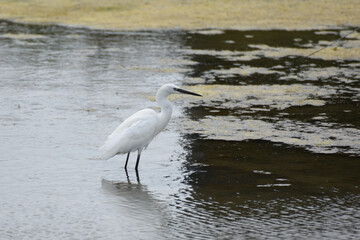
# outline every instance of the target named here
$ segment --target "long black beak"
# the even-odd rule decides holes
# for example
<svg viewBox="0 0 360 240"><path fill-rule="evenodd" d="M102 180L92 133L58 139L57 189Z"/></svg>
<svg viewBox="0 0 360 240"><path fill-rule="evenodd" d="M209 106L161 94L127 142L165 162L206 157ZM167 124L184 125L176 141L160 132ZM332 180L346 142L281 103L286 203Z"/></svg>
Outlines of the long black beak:
<svg viewBox="0 0 360 240"><path fill-rule="evenodd" d="M178 88L177 88L174 90L184 94L188 94L202 97L202 95L192 92Z"/></svg>

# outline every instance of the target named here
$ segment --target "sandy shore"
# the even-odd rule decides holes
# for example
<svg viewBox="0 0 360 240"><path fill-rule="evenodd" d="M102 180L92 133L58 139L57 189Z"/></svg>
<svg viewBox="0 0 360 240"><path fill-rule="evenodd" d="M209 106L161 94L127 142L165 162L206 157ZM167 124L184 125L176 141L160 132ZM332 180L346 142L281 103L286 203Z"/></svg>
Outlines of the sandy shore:
<svg viewBox="0 0 360 240"><path fill-rule="evenodd" d="M305 29L328 28L346 25L359 26L360 22L359 12L360 0L318 0L314 1L298 0L232 0L222 1L200 0L142 0L138 1L124 0L106 0L102 1L88 0L79 0L75 1L67 0L36 0L20 1L0 0L0 17L21 22L66 24L73 26L84 26L96 28L134 30L138 29L153 29L176 28L187 29L210 28L255 29Z"/></svg>

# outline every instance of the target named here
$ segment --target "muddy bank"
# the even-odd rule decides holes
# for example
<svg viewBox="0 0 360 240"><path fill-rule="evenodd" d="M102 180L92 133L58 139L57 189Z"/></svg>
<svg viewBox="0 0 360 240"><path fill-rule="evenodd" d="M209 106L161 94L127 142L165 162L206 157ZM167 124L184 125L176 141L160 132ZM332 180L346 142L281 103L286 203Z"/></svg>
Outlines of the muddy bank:
<svg viewBox="0 0 360 240"><path fill-rule="evenodd" d="M141 29L178 28L185 29L210 28L243 29L303 29L326 28L347 25L356 26L360 25L360 20L358 16L358 10L360 6L360 1L354 0L346 0L342 1L332 0L305 1L297 0L282 1L278 0L265 1L261 0L247 0L211 1L207 0L185 1L158 0L152 1L136 1L122 0L118 1L108 0L103 1L87 0L72 1L68 0L47 1L41 0L17 1L7 1L1 0L0 17L21 22L64 24L75 26L86 26L95 28L118 29L134 30Z"/></svg>

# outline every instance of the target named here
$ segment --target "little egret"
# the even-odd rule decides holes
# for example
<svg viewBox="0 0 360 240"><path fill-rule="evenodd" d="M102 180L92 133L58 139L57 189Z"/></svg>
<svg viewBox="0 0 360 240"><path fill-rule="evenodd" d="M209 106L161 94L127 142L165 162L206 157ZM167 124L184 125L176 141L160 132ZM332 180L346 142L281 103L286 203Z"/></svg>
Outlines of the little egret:
<svg viewBox="0 0 360 240"><path fill-rule="evenodd" d="M144 109L137 112L132 115L120 124L111 135L109 135L108 139L100 149L102 153L102 159L106 160L118 154L127 154L126 162L124 167L126 171L129 158L131 152L138 151L138 154L135 169L137 172L141 153L149 144L157 134L165 128L169 121L172 113L172 105L167 98L170 94L179 94L177 93L189 94L197 96L202 96L199 94L184 90L172 84L166 84L161 86L156 95L156 101L162 110L159 113L151 109Z"/></svg>

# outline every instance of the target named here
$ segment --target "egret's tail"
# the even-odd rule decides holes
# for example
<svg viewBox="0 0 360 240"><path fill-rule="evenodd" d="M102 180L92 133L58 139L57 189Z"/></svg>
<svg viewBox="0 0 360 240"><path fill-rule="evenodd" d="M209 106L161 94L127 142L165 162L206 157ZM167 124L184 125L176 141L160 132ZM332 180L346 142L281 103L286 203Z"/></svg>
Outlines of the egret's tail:
<svg viewBox="0 0 360 240"><path fill-rule="evenodd" d="M119 140L122 138L122 134L118 134L120 135L117 135L108 139L102 147L100 147L101 155L101 159L106 160L111 158L119 153L123 153L124 152L122 148Z"/></svg>
<svg viewBox="0 0 360 240"><path fill-rule="evenodd" d="M103 160L107 160L111 158L117 154L114 150L110 149L112 148L110 147L108 142L107 142L102 146L100 147L101 155L101 159Z"/></svg>
<svg viewBox="0 0 360 240"><path fill-rule="evenodd" d="M100 156L101 160L106 160L110 158L111 157L108 157L105 155L103 150L104 146L104 145L99 148L100 152Z"/></svg>

